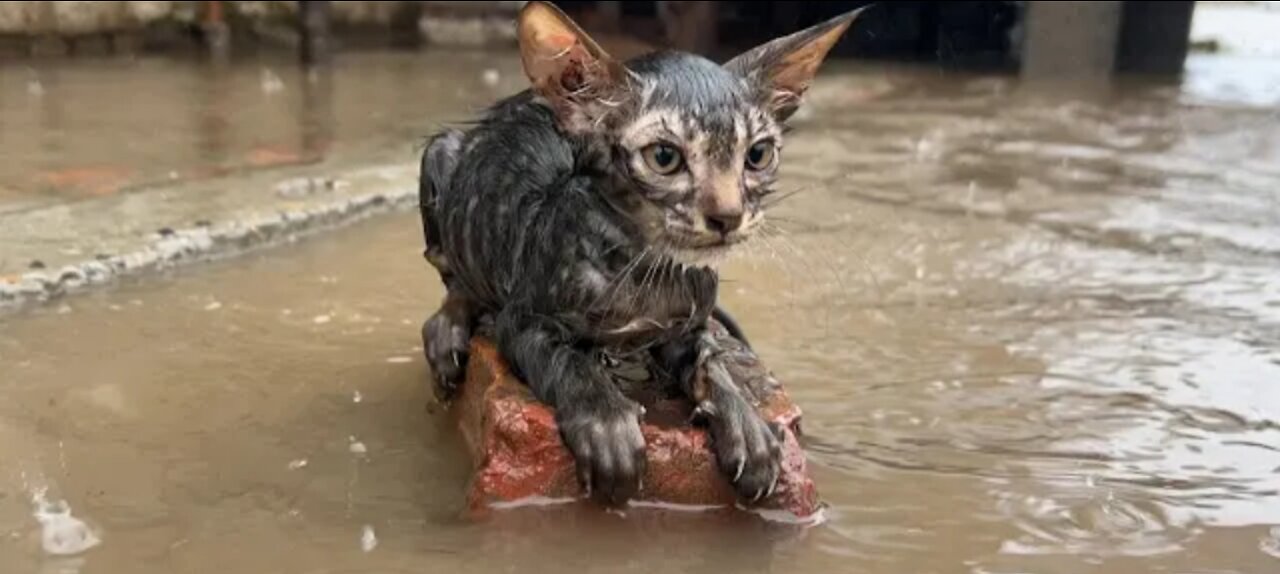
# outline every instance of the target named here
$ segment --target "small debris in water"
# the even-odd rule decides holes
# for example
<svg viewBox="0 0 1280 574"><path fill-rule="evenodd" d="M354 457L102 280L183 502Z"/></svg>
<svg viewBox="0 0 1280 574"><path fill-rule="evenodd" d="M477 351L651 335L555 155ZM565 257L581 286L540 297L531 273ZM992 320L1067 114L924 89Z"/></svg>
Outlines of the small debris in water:
<svg viewBox="0 0 1280 574"><path fill-rule="evenodd" d="M1259 543L1259 547L1262 552L1276 558L1280 558L1280 525L1270 528L1269 535L1262 538Z"/></svg>
<svg viewBox="0 0 1280 574"><path fill-rule="evenodd" d="M263 68L261 74L261 88L264 94L274 94L284 90L284 83L279 76L269 69Z"/></svg>
<svg viewBox="0 0 1280 574"><path fill-rule="evenodd" d="M378 542L374 528L370 525L364 525L361 540L361 547L363 552L369 553L377 547Z"/></svg>
<svg viewBox="0 0 1280 574"><path fill-rule="evenodd" d="M108 306L108 309L112 311L121 311L122 307L116 304L112 304Z"/></svg>
<svg viewBox="0 0 1280 574"><path fill-rule="evenodd" d="M27 82L27 92L30 97L41 97L45 94L45 90L43 86L39 81L33 80Z"/></svg>
<svg viewBox="0 0 1280 574"><path fill-rule="evenodd" d="M213 301L205 306L204 309L207 311L214 311L218 310L222 308L222 304L217 301Z"/></svg>
<svg viewBox="0 0 1280 574"><path fill-rule="evenodd" d="M501 77L499 71L491 68L485 70L482 75L482 80L485 85L489 87L496 87L500 82Z"/></svg>
<svg viewBox="0 0 1280 574"><path fill-rule="evenodd" d="M48 554L58 556L68 556L82 553L100 544L101 540L91 527L81 520L71 515L71 509L65 501L50 502L46 497L47 489L41 488L32 493L32 502L35 507L33 515L41 525L41 537L42 549Z"/></svg>
<svg viewBox="0 0 1280 574"><path fill-rule="evenodd" d="M319 315L313 318L313 324L321 325L329 323L333 319L328 315Z"/></svg>
<svg viewBox="0 0 1280 574"><path fill-rule="evenodd" d="M362 455L367 453L367 448L363 442L357 440L353 435L348 438L350 443L349 450L352 454Z"/></svg>
<svg viewBox="0 0 1280 574"><path fill-rule="evenodd" d="M352 403L362 403L363 397L360 391L357 390L353 392L352 399Z"/></svg>
<svg viewBox="0 0 1280 574"><path fill-rule="evenodd" d="M298 470L304 468L308 465L308 460L304 458L294 460L288 463L288 470Z"/></svg>
<svg viewBox="0 0 1280 574"><path fill-rule="evenodd" d="M41 270L46 269L46 265L43 261L36 259L38 260L33 260L28 264L29 269L36 270Z"/></svg>
<svg viewBox="0 0 1280 574"><path fill-rule="evenodd" d="M55 311L59 314L67 314L71 312L72 308L67 304L63 304Z"/></svg>
<svg viewBox="0 0 1280 574"><path fill-rule="evenodd" d="M393 356L386 359L386 363L397 364L406 364L412 362L412 358L404 356Z"/></svg>

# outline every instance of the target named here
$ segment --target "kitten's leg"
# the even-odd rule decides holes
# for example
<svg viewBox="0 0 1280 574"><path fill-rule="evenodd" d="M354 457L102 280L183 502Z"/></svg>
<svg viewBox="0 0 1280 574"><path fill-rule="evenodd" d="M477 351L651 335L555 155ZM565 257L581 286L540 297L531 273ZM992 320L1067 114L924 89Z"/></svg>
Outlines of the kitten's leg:
<svg viewBox="0 0 1280 574"><path fill-rule="evenodd" d="M734 318L722 307L718 305L712 310L712 317L725 327L729 333L740 341L750 349L750 343L746 337L744 331Z"/></svg>
<svg viewBox="0 0 1280 574"><path fill-rule="evenodd" d="M427 362L435 376L435 392L438 399L447 400L451 398L464 378L472 329L476 318L472 306L459 289L449 289L439 310L426 321L422 328L423 347Z"/></svg>
<svg viewBox="0 0 1280 574"><path fill-rule="evenodd" d="M436 209L439 193L450 180L457 164L462 142L462 132L450 130L433 137L423 154L420 168L419 197L425 244L424 256L437 270L446 288L446 296L441 308L423 324L422 333L424 353L436 380L435 388L436 396L443 401L451 398L464 376L472 327L476 319L474 310L461 289L454 285L452 269L443 249Z"/></svg>
<svg viewBox="0 0 1280 574"><path fill-rule="evenodd" d="M781 456L780 429L766 422L746 397L721 358L726 349L709 330L704 329L667 344L656 351L656 358L669 374L675 378L696 406L696 414L708 424L713 443L713 448L722 471L729 477L740 497L748 501L757 501L771 494L779 477ZM745 348L738 352L751 352Z"/></svg>
<svg viewBox="0 0 1280 574"><path fill-rule="evenodd" d="M607 502L622 504L636 494L646 466L645 445L639 424L643 409L635 402L625 397L605 372L590 350L576 344L553 322L508 311L498 316L498 343L502 354L529 385L539 400L553 407L562 438L575 458L580 481L587 490Z"/></svg>
<svg viewBox="0 0 1280 574"><path fill-rule="evenodd" d="M449 130L436 135L430 141L423 153L420 166L419 185L419 203L426 247L424 255L444 276L449 266L444 256L436 209L439 194L450 181L457 165L461 151L463 134L456 130Z"/></svg>

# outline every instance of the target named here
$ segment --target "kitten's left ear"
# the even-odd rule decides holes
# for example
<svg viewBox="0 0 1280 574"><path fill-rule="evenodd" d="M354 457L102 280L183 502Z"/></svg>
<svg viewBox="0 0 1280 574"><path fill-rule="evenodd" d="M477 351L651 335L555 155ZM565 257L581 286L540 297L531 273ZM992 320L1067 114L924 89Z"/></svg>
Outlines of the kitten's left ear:
<svg viewBox="0 0 1280 574"><path fill-rule="evenodd" d="M804 30L771 41L740 55L723 66L729 70L752 81L763 90L769 107L779 121L787 119L798 109L801 98L809 87L819 67L829 51L843 35L853 22L868 6L865 6Z"/></svg>
<svg viewBox="0 0 1280 574"><path fill-rule="evenodd" d="M547 100L555 111L563 127L573 128L583 120L593 120L615 102L627 84L627 72L624 66L609 55L565 14L547 2L531 1L523 8L518 17L518 36L523 67L532 85L533 91Z"/></svg>

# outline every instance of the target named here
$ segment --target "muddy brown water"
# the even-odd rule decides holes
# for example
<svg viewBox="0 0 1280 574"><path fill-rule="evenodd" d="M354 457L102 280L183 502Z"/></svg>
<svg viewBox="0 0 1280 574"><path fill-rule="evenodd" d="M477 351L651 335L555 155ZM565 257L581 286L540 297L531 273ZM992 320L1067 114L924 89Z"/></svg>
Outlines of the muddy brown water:
<svg viewBox="0 0 1280 574"><path fill-rule="evenodd" d="M0 318L0 571L7 573L561 571L820 572L1264 573L1280 571L1280 129L1276 103L1242 103L1194 88L1214 81L1193 75L1186 86L1124 86L1085 98L1029 92L1010 79L873 68L834 68L815 89L812 112L787 145L787 187L800 191L773 212L780 230L726 266L723 297L806 414L807 450L828 512L825 524L804 530L747 519L647 510L620 516L585 508L525 508L473 523L460 517L468 464L453 429L429 398L417 327L442 296L437 280L419 256L420 232L411 213L385 217L286 247L130 282ZM79 554L59 557L45 548L74 550L85 527L99 544Z"/></svg>

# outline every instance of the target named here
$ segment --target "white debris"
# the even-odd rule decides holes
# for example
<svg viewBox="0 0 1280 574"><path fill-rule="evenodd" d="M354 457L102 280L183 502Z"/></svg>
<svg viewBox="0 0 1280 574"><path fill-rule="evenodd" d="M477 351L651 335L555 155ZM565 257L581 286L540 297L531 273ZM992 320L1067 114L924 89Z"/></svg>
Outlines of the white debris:
<svg viewBox="0 0 1280 574"><path fill-rule="evenodd" d="M32 502L35 507L33 515L41 526L41 541L43 550L50 555L61 556L80 554L100 544L101 540L97 533L86 523L71 515L71 509L65 501L49 502L46 497L46 489L42 488L32 493Z"/></svg>
<svg viewBox="0 0 1280 574"><path fill-rule="evenodd" d="M376 548L378 544L378 540L374 528L370 525L364 525L361 537L361 549L366 553L370 552Z"/></svg>
<svg viewBox="0 0 1280 574"><path fill-rule="evenodd" d="M271 70L264 68L261 73L261 78L260 82L263 93L268 95L275 94L284 90L284 83L282 79Z"/></svg>
<svg viewBox="0 0 1280 574"><path fill-rule="evenodd" d="M386 363L397 364L406 364L412 362L412 358L405 356L393 356L386 359Z"/></svg>
<svg viewBox="0 0 1280 574"><path fill-rule="evenodd" d="M485 70L482 74L482 80L485 85L489 87L495 87L500 83L501 77L499 71L491 68Z"/></svg>
<svg viewBox="0 0 1280 574"><path fill-rule="evenodd" d="M367 453L367 447L363 442L359 441L352 435L349 439L349 451L353 454L362 455Z"/></svg>
<svg viewBox="0 0 1280 574"><path fill-rule="evenodd" d="M288 470L298 470L304 468L308 465L308 460L304 458L300 459L296 459L288 463Z"/></svg>
<svg viewBox="0 0 1280 574"><path fill-rule="evenodd" d="M313 318L313 324L321 325L329 323L333 319L328 315L319 315Z"/></svg>
<svg viewBox="0 0 1280 574"><path fill-rule="evenodd" d="M207 311L214 311L218 310L222 308L222 304L217 301L213 301L205 306L204 309Z"/></svg>
<svg viewBox="0 0 1280 574"><path fill-rule="evenodd" d="M357 390L353 391L352 398L352 402L357 404L362 402L363 398L361 391Z"/></svg>

